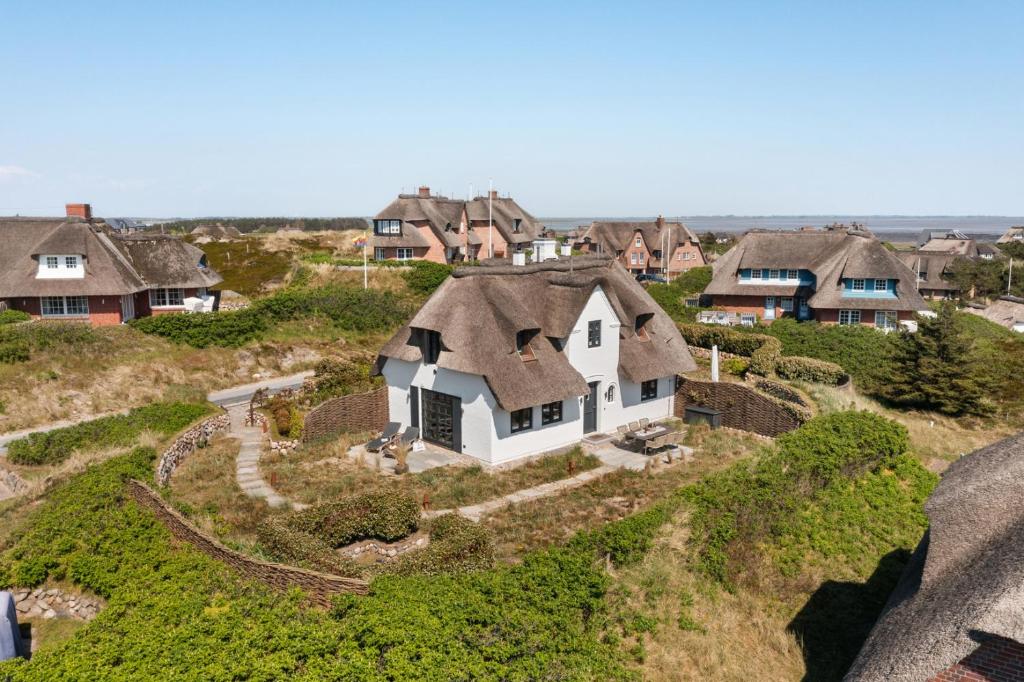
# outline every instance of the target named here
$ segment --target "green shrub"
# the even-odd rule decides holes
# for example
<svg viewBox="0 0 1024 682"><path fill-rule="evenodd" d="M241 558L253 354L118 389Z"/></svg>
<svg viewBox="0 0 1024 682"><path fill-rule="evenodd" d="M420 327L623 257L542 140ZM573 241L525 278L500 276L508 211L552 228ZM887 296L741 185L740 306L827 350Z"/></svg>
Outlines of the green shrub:
<svg viewBox="0 0 1024 682"><path fill-rule="evenodd" d="M495 544L493 531L454 513L439 516L430 523L430 543L426 548L404 554L398 560L384 566L382 572L400 575L434 575L491 569L495 560Z"/></svg>
<svg viewBox="0 0 1024 682"><path fill-rule="evenodd" d="M403 278L410 289L420 294L428 295L433 293L448 277L454 269L449 265L425 261L411 261L409 270L402 273Z"/></svg>
<svg viewBox="0 0 1024 682"><path fill-rule="evenodd" d="M53 464L67 459L74 451L86 448L118 447L132 445L143 431L153 431L164 436L176 433L197 419L212 412L212 407L205 403L157 403L131 410L128 414L109 416L45 432L36 432L8 444L8 457L12 463L30 465Z"/></svg>
<svg viewBox="0 0 1024 682"><path fill-rule="evenodd" d="M769 376L773 373L778 362L781 357L781 344L775 339L771 337L764 337L762 345L752 353L749 365L749 371L762 376Z"/></svg>
<svg viewBox="0 0 1024 682"><path fill-rule="evenodd" d="M241 310L204 313L176 313L140 318L130 321L130 325L142 332L163 337L175 343L189 345L196 348L217 347L239 347L250 341L261 338L268 327L267 320L251 308Z"/></svg>
<svg viewBox="0 0 1024 682"><path fill-rule="evenodd" d="M419 504L412 496L391 490L371 492L352 496L336 501L317 504L307 509L291 513L284 522L291 528L315 536L332 547L340 547L362 539L374 538L388 542L397 540L408 535L416 530L420 514Z"/></svg>
<svg viewBox="0 0 1024 682"><path fill-rule="evenodd" d="M371 376L372 362L346 360L322 359L315 367L311 390L302 399L311 405L316 405L335 397L368 391L383 384L383 378Z"/></svg>
<svg viewBox="0 0 1024 682"><path fill-rule="evenodd" d="M792 380L800 380L831 385L837 385L845 380L848 376L842 367L836 363L810 358L791 356L777 359L775 365L775 373L782 378Z"/></svg>
<svg viewBox="0 0 1024 682"><path fill-rule="evenodd" d="M31 320L31 316L27 313L23 311L12 309L7 309L0 312L0 325L3 325L27 321Z"/></svg>
<svg viewBox="0 0 1024 682"><path fill-rule="evenodd" d="M579 532L570 542L570 547L595 554L599 557L608 557L615 566L623 566L635 563L644 557L652 545L657 532L671 517L678 507L678 501L668 500L643 511L617 521L607 523L594 530Z"/></svg>
<svg viewBox="0 0 1024 682"><path fill-rule="evenodd" d="M5 364L13 364L21 362L27 362L30 358L30 352L28 344L21 340L10 340L8 341L0 341L0 363Z"/></svg>
<svg viewBox="0 0 1024 682"><path fill-rule="evenodd" d="M361 573L354 563L339 556L332 547L316 536L296 530L288 526L284 519L277 517L272 517L257 527L257 538L262 548L278 560L290 564L297 565L336 575L358 577Z"/></svg>
<svg viewBox="0 0 1024 682"><path fill-rule="evenodd" d="M721 325L687 324L679 324L678 327L683 337L689 345L710 349L713 345L718 345L719 351L737 355L750 356L767 344L778 349L777 340L764 334L752 333L746 333Z"/></svg>
<svg viewBox="0 0 1024 682"><path fill-rule="evenodd" d="M891 465L906 452L908 441L906 429L901 425L871 412L842 412L814 418L799 428L778 438L774 447L766 448L756 463L742 462L684 489L681 494L692 506L691 524L701 571L729 587L744 567L743 558L754 555L760 543L775 541L784 536L795 515L826 488Z"/></svg>

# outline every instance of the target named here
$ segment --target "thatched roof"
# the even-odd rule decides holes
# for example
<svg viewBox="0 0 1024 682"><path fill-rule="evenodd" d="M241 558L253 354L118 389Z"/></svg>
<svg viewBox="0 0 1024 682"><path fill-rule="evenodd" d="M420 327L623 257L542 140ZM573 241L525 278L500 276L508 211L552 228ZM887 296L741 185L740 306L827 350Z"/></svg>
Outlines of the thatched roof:
<svg viewBox="0 0 1024 682"><path fill-rule="evenodd" d="M447 247L455 248L461 245L458 233L463 211L464 201L435 196L424 197L419 195L401 195L376 215L374 219L402 220L401 235L373 235L372 246L428 247L430 243L420 232L414 222L425 222L439 241Z"/></svg>
<svg viewBox="0 0 1024 682"><path fill-rule="evenodd" d="M31 297L58 295L121 295L163 286L198 287L211 286L221 281L220 276L205 265L205 257L199 249L173 237L167 236L116 235L100 220L89 222L76 218L0 218L0 298ZM80 279L37 279L39 257L44 255L84 255L85 277Z"/></svg>
<svg viewBox="0 0 1024 682"><path fill-rule="evenodd" d="M655 221L593 221L578 239L582 241L600 245L602 252L614 255L618 252L626 250L635 233L639 231L647 248L650 252L663 250L663 245L667 244L670 256L675 247L688 243L699 245L699 240L695 234L681 222Z"/></svg>
<svg viewBox="0 0 1024 682"><path fill-rule="evenodd" d="M916 275L869 233L852 230L830 230L799 232L749 232L736 245L714 263L712 281L703 293L711 295L773 295L790 296L808 294L797 283L772 285L739 283L739 270L748 268L808 270L816 276L816 287L808 302L813 308L850 309L869 308L883 310L924 310L927 306L915 288ZM896 279L896 298L842 297L844 278Z"/></svg>
<svg viewBox="0 0 1024 682"><path fill-rule="evenodd" d="M411 321L385 344L378 359L378 370L387 358L421 362L420 330L438 331L443 346L437 364L443 368L483 376L501 407L509 411L586 394L587 382L572 366L561 349L592 293L598 288L604 292L622 325L619 330L619 372L631 381L638 382L695 370L696 366L675 324L620 265L607 257L593 256L519 266L486 264L478 267L459 268L429 299ZM535 329L536 335L530 343L537 360L524 361L516 351L517 332ZM637 336L634 328L638 317L646 321L647 340Z"/></svg>
<svg viewBox="0 0 1024 682"><path fill-rule="evenodd" d="M1009 296L1003 296L984 309L966 308L966 312L980 316L1004 327L1012 330L1015 326L1024 325L1024 298Z"/></svg>
<svg viewBox="0 0 1024 682"><path fill-rule="evenodd" d="M1007 230L996 242L1000 244L1024 241L1024 227L1020 226L1015 226L1007 229Z"/></svg>
<svg viewBox="0 0 1024 682"><path fill-rule="evenodd" d="M915 280L919 272L924 277L917 288L938 291L959 291L959 287L943 277L950 273L952 265L959 256L950 253L919 251L902 251L895 254L915 275Z"/></svg>
<svg viewBox="0 0 1024 682"><path fill-rule="evenodd" d="M486 197L478 196L466 204L467 215L470 221L488 221L490 205L492 223L507 243L527 243L542 237L544 227L536 218L526 211L511 197L496 197L490 200ZM516 233L514 221L520 220L519 231Z"/></svg>
<svg viewBox="0 0 1024 682"><path fill-rule="evenodd" d="M1024 508L1020 503L1024 496L1024 432L970 454L950 466L925 506L931 527L920 543L890 599L845 679L853 682L927 680L970 654L985 638L994 636L1024 642Z"/></svg>
<svg viewBox="0 0 1024 682"><path fill-rule="evenodd" d="M950 234L939 237L933 237L920 246L920 250L926 252L937 252L965 256L974 256L978 254L977 246L975 240L969 238L964 235Z"/></svg>

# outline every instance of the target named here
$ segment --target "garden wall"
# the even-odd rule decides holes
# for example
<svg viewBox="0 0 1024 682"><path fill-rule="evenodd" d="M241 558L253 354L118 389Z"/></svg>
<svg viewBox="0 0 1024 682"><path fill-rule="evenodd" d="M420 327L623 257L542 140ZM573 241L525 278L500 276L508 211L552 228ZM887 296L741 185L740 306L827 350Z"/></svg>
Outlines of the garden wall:
<svg viewBox="0 0 1024 682"><path fill-rule="evenodd" d="M257 581L274 589L284 591L296 587L302 589L310 601L320 606L329 607L332 596L343 593L367 594L369 585L366 581L321 573L296 567L262 561L230 549L196 528L178 512L169 506L156 492L140 481L132 480L128 482L128 492L136 502L152 511L174 536L210 557L226 564L246 578Z"/></svg>
<svg viewBox="0 0 1024 682"><path fill-rule="evenodd" d="M206 419L183 432L175 440L164 452L158 462L156 478L159 485L163 486L169 483L171 475L183 459L200 447L204 446L214 434L225 431L230 430L230 417L226 412Z"/></svg>
<svg viewBox="0 0 1024 682"><path fill-rule="evenodd" d="M726 382L701 382L680 377L675 396L675 416L682 418L687 406L706 406L723 412L722 425L771 437L796 429L810 416L806 410L795 404L788 403L780 399L770 397L742 384Z"/></svg>
<svg viewBox="0 0 1024 682"><path fill-rule="evenodd" d="M303 430L303 440L307 442L319 440L345 432L362 432L383 430L389 419L388 394L386 385L365 393L348 395L330 399L314 408L306 415Z"/></svg>

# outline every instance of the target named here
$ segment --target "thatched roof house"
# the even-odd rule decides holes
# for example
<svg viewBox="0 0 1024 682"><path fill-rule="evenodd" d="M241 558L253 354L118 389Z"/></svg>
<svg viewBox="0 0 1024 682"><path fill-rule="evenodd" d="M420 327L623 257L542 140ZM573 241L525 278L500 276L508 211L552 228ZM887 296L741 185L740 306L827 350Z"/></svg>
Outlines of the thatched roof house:
<svg viewBox="0 0 1024 682"><path fill-rule="evenodd" d="M1012 296L1003 296L988 306L982 309L966 308L965 311L985 318L1008 329L1024 333L1024 298Z"/></svg>
<svg viewBox="0 0 1024 682"><path fill-rule="evenodd" d="M744 235L736 245L714 263L714 276L704 293L711 296L714 306L759 320L769 321L785 316L844 324L863 324L891 328L927 307L917 290L915 273L870 233L858 230L779 232L754 231Z"/></svg>
<svg viewBox="0 0 1024 682"><path fill-rule="evenodd" d="M1016 243L1024 242L1024 226L1015 226L1007 229L1005 233L997 240L997 244Z"/></svg>
<svg viewBox="0 0 1024 682"><path fill-rule="evenodd" d="M929 299L944 299L956 297L960 292L960 288L947 278L952 274L952 266L960 256L950 253L914 250L916 251L902 251L894 253L914 274L917 281L918 290L922 297Z"/></svg>
<svg viewBox="0 0 1024 682"><path fill-rule="evenodd" d="M671 416L675 376L697 368L675 324L619 264L607 257L592 256L520 266L488 264L458 269L431 297L409 323L393 336L380 351L377 367L389 383L392 418L422 428L426 439L494 463L577 442L585 433L599 429L606 431L641 415L653 419ZM445 413L463 415L454 441L451 422L440 435L428 421L428 406L416 396L428 392L433 400L458 399L458 411L446 401ZM545 425L543 411L558 410L557 428L533 430L533 424Z"/></svg>
<svg viewBox="0 0 1024 682"><path fill-rule="evenodd" d="M115 233L102 220L92 218L88 205L74 205L84 207L85 215L70 215L64 218L0 218L0 299L10 307L28 312L34 316L68 319L86 319L97 325L119 323L137 316L184 309L184 298L210 297L206 290L223 280L207 263L205 254L197 248L171 236L138 234L124 235Z"/></svg>
<svg viewBox="0 0 1024 682"><path fill-rule="evenodd" d="M925 507L931 526L914 553L896 589L845 679L854 682L885 682L935 680L1024 680L1024 506L1024 432L968 455L949 467Z"/></svg>
<svg viewBox="0 0 1024 682"><path fill-rule="evenodd" d="M510 197L500 197L495 190L489 197L477 197L467 201L431 194L429 187L423 186L414 194L401 194L373 218L374 232L370 243L376 259L423 259L446 264L488 257L487 248L493 247L494 257L507 258L514 252L521 252L543 234L543 226Z"/></svg>
<svg viewBox="0 0 1024 682"><path fill-rule="evenodd" d="M635 274L645 273L654 274L666 272L670 275L683 272L691 268L705 265L707 261L697 236L681 222L669 222L660 216L652 221L595 221L574 240L577 247L588 253L601 253L617 258L626 269Z"/></svg>

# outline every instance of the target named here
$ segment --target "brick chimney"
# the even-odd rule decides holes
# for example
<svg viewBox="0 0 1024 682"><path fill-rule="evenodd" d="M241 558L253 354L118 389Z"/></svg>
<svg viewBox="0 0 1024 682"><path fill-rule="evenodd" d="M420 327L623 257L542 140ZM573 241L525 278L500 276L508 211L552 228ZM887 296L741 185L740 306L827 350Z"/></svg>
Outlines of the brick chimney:
<svg viewBox="0 0 1024 682"><path fill-rule="evenodd" d="M492 199L497 199L499 198L498 193L498 192L499 191L491 189L489 193L489 198Z"/></svg>
<svg viewBox="0 0 1024 682"><path fill-rule="evenodd" d="M656 220L656 227L659 231L660 230L664 227L665 223L665 221L662 215L659 215Z"/></svg>
<svg viewBox="0 0 1024 682"><path fill-rule="evenodd" d="M421 198L430 198L430 190L429 186L420 186L418 189L418 196Z"/></svg>
<svg viewBox="0 0 1024 682"><path fill-rule="evenodd" d="M76 217L88 221L92 219L91 205L86 203L68 203L66 206L66 217Z"/></svg>

